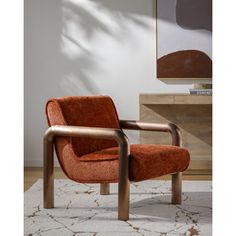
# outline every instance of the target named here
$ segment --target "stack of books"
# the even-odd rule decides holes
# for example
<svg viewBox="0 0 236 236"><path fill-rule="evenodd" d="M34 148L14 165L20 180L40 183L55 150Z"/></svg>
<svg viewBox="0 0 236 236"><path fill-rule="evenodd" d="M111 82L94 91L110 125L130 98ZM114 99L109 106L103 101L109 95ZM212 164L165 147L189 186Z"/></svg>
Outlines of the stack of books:
<svg viewBox="0 0 236 236"><path fill-rule="evenodd" d="M212 89L202 89L194 88L189 90L190 92L190 94L203 95L212 95Z"/></svg>

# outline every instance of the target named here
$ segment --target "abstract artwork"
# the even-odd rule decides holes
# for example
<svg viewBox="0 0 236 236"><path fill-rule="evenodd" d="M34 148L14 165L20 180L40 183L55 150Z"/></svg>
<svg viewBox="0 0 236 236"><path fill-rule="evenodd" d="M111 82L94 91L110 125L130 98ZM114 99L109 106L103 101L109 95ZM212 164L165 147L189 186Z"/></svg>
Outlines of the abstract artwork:
<svg viewBox="0 0 236 236"><path fill-rule="evenodd" d="M156 60L157 68L157 78L212 78L212 0L157 0L157 62Z"/></svg>

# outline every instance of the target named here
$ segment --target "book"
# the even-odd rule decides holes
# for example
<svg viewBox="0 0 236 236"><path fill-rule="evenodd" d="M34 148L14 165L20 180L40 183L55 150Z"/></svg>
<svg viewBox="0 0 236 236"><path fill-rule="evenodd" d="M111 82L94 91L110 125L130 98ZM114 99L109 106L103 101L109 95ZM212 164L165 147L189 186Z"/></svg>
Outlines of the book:
<svg viewBox="0 0 236 236"><path fill-rule="evenodd" d="M189 92L190 90L190 94L203 95L212 95L212 89L190 89Z"/></svg>

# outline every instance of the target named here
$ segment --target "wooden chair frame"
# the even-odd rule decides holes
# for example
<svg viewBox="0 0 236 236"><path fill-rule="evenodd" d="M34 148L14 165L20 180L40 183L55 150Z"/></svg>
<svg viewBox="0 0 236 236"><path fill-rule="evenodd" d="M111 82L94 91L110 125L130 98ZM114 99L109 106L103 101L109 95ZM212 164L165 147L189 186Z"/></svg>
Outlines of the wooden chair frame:
<svg viewBox="0 0 236 236"><path fill-rule="evenodd" d="M54 139L56 136L79 137L83 137L107 139L115 139L119 146L119 172L118 195L118 220L129 220L129 166L130 145L127 136L120 129L100 128L89 127L71 126L56 125L47 129L44 136L44 157L43 180L44 204L44 208L54 208ZM134 121L121 120L120 123L122 129L141 130L151 131L168 132L172 135L172 145L181 146L181 136L179 128L174 124L171 123L167 124L159 124ZM181 204L182 186L182 172L172 173L172 204ZM109 184L100 184L100 194L109 194Z"/></svg>

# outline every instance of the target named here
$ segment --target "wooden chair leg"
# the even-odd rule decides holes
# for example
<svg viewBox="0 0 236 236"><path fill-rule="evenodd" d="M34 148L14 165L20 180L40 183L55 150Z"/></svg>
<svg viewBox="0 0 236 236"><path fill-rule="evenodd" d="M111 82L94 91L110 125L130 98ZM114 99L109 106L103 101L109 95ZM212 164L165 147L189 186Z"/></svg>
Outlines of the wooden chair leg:
<svg viewBox="0 0 236 236"><path fill-rule="evenodd" d="M54 169L53 150L53 143L52 141L48 141L46 137L45 136L44 143L44 154L43 181L43 186L44 204L44 208L54 208Z"/></svg>
<svg viewBox="0 0 236 236"><path fill-rule="evenodd" d="M124 221L129 219L129 181L125 181L127 182L119 183L118 203L118 219Z"/></svg>
<svg viewBox="0 0 236 236"><path fill-rule="evenodd" d="M109 195L110 193L109 183L101 183L100 186L100 195Z"/></svg>
<svg viewBox="0 0 236 236"><path fill-rule="evenodd" d="M121 220L125 221L129 219L129 191L130 187L129 176L129 162L130 148L128 144L128 142L124 143L120 146L120 151L119 156L120 154L119 172L119 176L118 195L118 219Z"/></svg>
<svg viewBox="0 0 236 236"><path fill-rule="evenodd" d="M172 204L181 204L182 202L182 197L181 199L182 195L182 172L179 172L172 175Z"/></svg>

